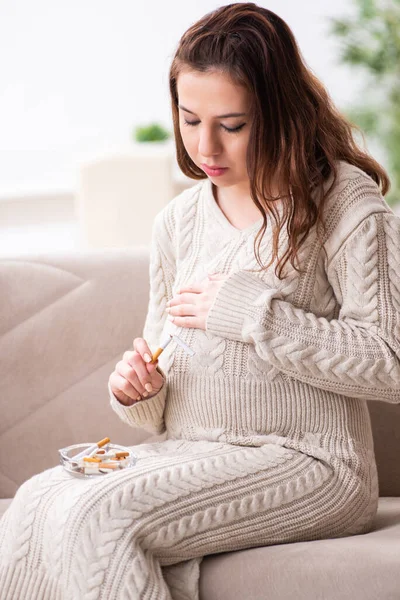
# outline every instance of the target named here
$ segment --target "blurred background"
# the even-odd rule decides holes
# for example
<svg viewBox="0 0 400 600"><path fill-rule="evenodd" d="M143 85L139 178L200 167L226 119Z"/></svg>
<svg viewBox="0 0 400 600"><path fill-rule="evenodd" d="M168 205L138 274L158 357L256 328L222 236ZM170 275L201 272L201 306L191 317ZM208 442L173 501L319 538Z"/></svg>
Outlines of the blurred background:
<svg viewBox="0 0 400 600"><path fill-rule="evenodd" d="M206 13L226 3L207 0L155 0L146 3L129 0L72 0L57 2L49 0L0 0L0 254L4 256L37 252L78 250L149 244L153 218L181 190L196 184L181 173L175 160L168 82L168 70L178 41L187 28ZM255 2L278 13L292 28L307 64L323 82L340 110L361 128L367 149L384 165L392 180L392 191L386 198L397 213L400 208L400 0L309 0L303 4L295 0L272 0Z"/></svg>

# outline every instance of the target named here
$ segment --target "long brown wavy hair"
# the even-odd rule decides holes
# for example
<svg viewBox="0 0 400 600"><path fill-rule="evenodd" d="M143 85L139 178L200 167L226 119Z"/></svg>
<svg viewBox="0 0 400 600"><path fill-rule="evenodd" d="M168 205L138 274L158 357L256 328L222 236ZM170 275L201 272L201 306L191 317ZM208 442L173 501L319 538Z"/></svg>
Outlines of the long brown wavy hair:
<svg viewBox="0 0 400 600"><path fill-rule="evenodd" d="M263 224L256 237L259 241L255 252L258 264L265 270L278 258L279 279L288 260L297 271L298 251L313 226L320 223L325 231L323 212L325 200L335 183L337 175L335 161L342 160L360 168L378 184L384 196L390 188L390 182L386 170L366 152L360 149L353 138L353 129L361 131L343 116L334 105L326 89L305 64L292 31L284 20L271 11L250 2L225 5L207 14L188 29L181 38L171 64L169 76L177 161L183 173L194 180L205 179L206 175L191 159L186 151L180 134L178 106L177 81L181 71L220 72L227 74L237 84L245 86L250 92L252 121L246 159L252 199L263 215ZM267 214L274 219L272 259L264 266L259 256L260 243L267 227ZM278 257L280 233L286 224L288 247L282 257ZM279 190L279 196L272 195L271 184L274 180ZM328 187L323 185L331 175L333 183ZM279 200L281 211L275 205Z"/></svg>

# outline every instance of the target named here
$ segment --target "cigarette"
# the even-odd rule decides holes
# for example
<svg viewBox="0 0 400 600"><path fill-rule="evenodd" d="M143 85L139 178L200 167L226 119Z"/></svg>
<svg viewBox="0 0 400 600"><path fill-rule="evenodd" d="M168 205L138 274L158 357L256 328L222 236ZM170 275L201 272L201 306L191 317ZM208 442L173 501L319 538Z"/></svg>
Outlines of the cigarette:
<svg viewBox="0 0 400 600"><path fill-rule="evenodd" d="M129 456L129 452L124 452L120 451L122 452L117 452L115 455L116 458L125 457Z"/></svg>
<svg viewBox="0 0 400 600"><path fill-rule="evenodd" d="M161 344L159 348L155 351L150 362L150 364L152 363L154 364L157 360L160 355L167 346L172 340L173 339L171 335L169 334L167 339L162 343Z"/></svg>
<svg viewBox="0 0 400 600"><path fill-rule="evenodd" d="M104 438L95 444L91 446L85 450L72 457L72 460L76 460L82 458L86 456L88 457L92 456L95 452L97 452L99 448L110 442L110 438Z"/></svg>
<svg viewBox="0 0 400 600"><path fill-rule="evenodd" d="M183 348L185 352L191 356L192 356L196 353L187 345L175 334L168 334L168 337L163 341L158 349L154 353L150 362L154 364L160 355L170 342L173 340Z"/></svg>

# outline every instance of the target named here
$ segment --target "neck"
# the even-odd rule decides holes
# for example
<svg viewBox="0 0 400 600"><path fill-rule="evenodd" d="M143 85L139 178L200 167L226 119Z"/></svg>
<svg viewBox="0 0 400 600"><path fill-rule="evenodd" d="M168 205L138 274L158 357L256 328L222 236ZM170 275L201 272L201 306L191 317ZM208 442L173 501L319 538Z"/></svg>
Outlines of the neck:
<svg viewBox="0 0 400 600"><path fill-rule="evenodd" d="M262 216L260 210L255 205L251 197L249 189L238 190L237 188L224 188L222 189L212 184L213 195L216 202L223 212L234 216L237 218L259 218Z"/></svg>

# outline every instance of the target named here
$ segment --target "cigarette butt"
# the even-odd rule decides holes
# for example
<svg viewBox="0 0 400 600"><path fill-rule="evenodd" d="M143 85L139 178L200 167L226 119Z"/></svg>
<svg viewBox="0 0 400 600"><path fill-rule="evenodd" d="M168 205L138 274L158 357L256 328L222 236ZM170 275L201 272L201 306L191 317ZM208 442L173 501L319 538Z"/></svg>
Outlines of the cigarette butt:
<svg viewBox="0 0 400 600"><path fill-rule="evenodd" d="M84 457L82 461L89 462L101 463L101 459L100 458L92 457Z"/></svg>
<svg viewBox="0 0 400 600"><path fill-rule="evenodd" d="M101 463L98 465L100 469L101 468L115 469L119 468L119 465L114 464L110 463Z"/></svg>
<svg viewBox="0 0 400 600"><path fill-rule="evenodd" d="M97 474L99 473L99 469L97 464L95 465L88 465L83 468L85 474Z"/></svg>
<svg viewBox="0 0 400 600"><path fill-rule="evenodd" d="M115 459L115 454L112 452L107 452L109 453L105 453L98 456L103 462L107 461L111 459L111 460Z"/></svg>
<svg viewBox="0 0 400 600"><path fill-rule="evenodd" d="M96 454L102 455L100 454L105 454L106 451L103 449L96 451Z"/></svg>
<svg viewBox="0 0 400 600"><path fill-rule="evenodd" d="M123 451L119 452L118 452L115 454L116 458L120 458L129 456L129 452Z"/></svg>
<svg viewBox="0 0 400 600"><path fill-rule="evenodd" d="M110 442L110 438L107 437L101 440L102 441L97 442L97 446L100 448L104 446L105 445Z"/></svg>

